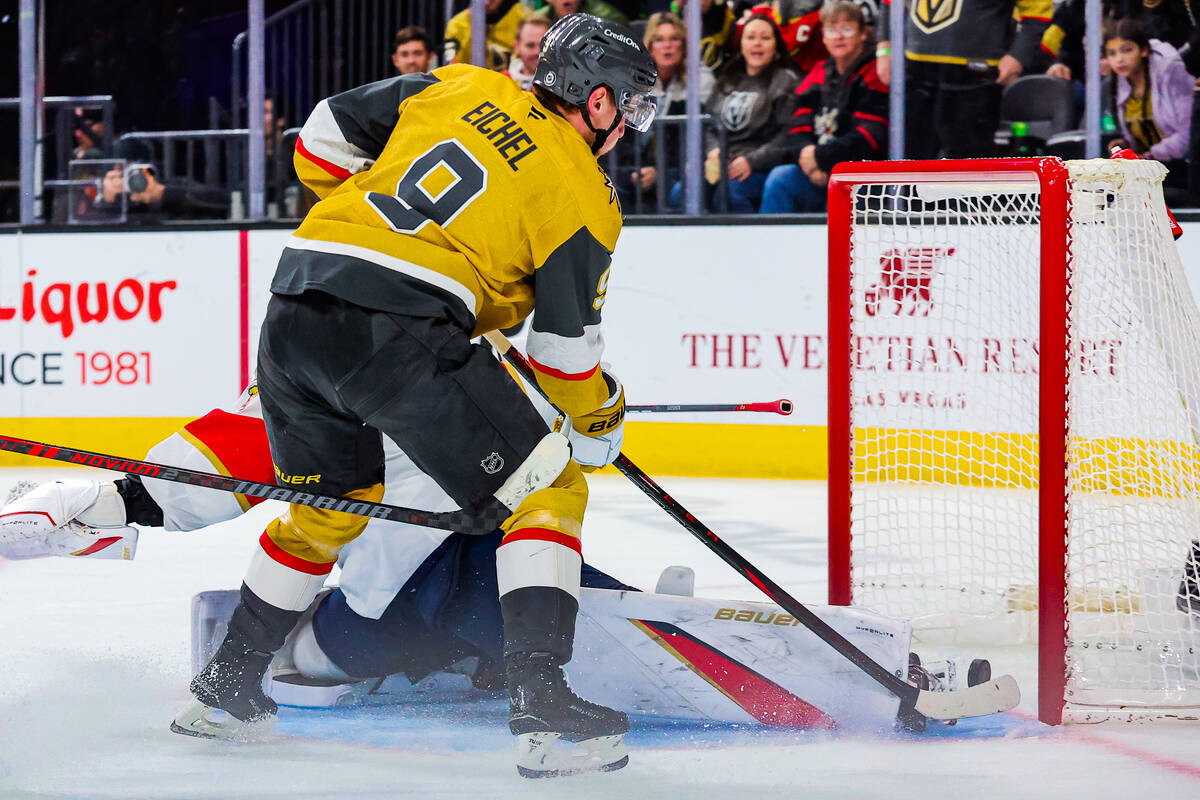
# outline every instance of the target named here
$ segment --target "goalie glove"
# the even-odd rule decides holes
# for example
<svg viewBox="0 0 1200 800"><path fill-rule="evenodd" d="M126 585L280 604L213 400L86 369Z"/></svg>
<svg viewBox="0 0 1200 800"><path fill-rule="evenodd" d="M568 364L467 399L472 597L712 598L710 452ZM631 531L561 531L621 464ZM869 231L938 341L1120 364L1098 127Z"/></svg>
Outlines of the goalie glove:
<svg viewBox="0 0 1200 800"><path fill-rule="evenodd" d="M601 407L587 414L579 415L571 420L571 428L568 434L574 460L588 471L611 464L620 453L623 440L623 427L625 416L625 403L622 384L602 366L602 375L609 391L609 397Z"/></svg>

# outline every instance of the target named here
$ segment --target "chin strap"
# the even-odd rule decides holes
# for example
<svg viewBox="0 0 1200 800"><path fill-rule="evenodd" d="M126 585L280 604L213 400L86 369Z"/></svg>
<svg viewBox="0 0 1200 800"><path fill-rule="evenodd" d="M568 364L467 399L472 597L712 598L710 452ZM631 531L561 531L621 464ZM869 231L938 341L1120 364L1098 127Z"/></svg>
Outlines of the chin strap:
<svg viewBox="0 0 1200 800"><path fill-rule="evenodd" d="M587 127L596 135L591 146L592 155L597 155L604 145L608 138L619 126L622 120L622 113L619 111L614 117L613 123L607 129L599 129L593 125L589 109L585 105L580 108Z"/></svg>

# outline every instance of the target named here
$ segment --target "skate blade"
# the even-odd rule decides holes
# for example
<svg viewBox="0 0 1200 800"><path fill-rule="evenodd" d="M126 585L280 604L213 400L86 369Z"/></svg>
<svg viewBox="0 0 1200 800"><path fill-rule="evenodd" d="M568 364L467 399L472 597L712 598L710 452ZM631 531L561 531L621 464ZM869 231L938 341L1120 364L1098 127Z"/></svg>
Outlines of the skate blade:
<svg viewBox="0 0 1200 800"><path fill-rule="evenodd" d="M250 741L260 737L271 730L275 720L274 715L244 723L221 709L211 707L197 700L184 709L170 724L170 730L175 733L195 737L228 741Z"/></svg>
<svg viewBox="0 0 1200 800"><path fill-rule="evenodd" d="M518 736L517 772L524 778L560 777L590 772L608 772L621 769L628 764L628 751L621 734L597 737L573 744L561 739L560 734L549 732L534 732Z"/></svg>

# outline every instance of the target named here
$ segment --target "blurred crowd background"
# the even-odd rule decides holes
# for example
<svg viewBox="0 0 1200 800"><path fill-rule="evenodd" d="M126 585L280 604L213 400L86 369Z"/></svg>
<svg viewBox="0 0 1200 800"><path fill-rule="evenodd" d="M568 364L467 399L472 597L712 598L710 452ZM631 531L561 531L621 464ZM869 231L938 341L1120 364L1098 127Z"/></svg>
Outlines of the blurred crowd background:
<svg viewBox="0 0 1200 800"><path fill-rule="evenodd" d="M605 161L627 214L681 215L685 209L688 42L697 46L700 147L700 213L823 213L829 172L841 161L886 159L892 125L903 125L904 156L924 159L1043 154L1083 158L1084 64L1091 46L1100 56L1103 152L1120 145L1168 166L1167 200L1177 207L1196 206L1200 191L1200 127L1192 125L1200 62L1191 0L1102 0L1103 36L1086 36L1083 0L916 0L905 8L903 86L891 80L892 35L887 0L699 0L701 29L688 38L686 0L485 0L483 32L474 30L468 0L265 0L265 96L261 110L248 108L247 0L188 2L44 0L40 41L44 102L38 146L38 222L79 225L158 224L247 218L248 117L262 114L265 143L265 215L277 219L300 218L313 200L296 179L290 161L298 129L319 99L363 83L473 59L472 36L483 36L482 61L528 89L543 33L559 15L582 11L630 25L659 66L659 120L646 135L632 132ZM0 71L0 225L19 222L18 0L0 0L0 52L10 53L10 69ZM892 120L888 96L902 91L904 118Z"/></svg>

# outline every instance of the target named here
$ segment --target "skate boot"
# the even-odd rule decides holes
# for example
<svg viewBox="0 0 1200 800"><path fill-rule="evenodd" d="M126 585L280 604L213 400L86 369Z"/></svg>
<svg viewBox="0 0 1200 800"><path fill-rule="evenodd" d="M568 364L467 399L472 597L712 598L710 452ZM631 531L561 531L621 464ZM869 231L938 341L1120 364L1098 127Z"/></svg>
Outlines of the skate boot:
<svg viewBox="0 0 1200 800"><path fill-rule="evenodd" d="M518 739L517 770L522 777L533 778L560 776L592 771L613 771L626 766L629 757L622 737L629 729L627 714L581 699L570 688L561 667L550 653L515 653L506 658L506 671L510 697L510 730ZM562 742L573 743L579 747L564 746Z"/></svg>
<svg viewBox="0 0 1200 800"><path fill-rule="evenodd" d="M1193 540L1191 550L1184 567L1184 575L1178 590L1176 605L1180 611L1194 615L1200 616L1200 540Z"/></svg>
<svg viewBox="0 0 1200 800"><path fill-rule="evenodd" d="M972 659L967 657L923 662L916 653L910 653L909 664L909 682L925 691L956 691L969 688L991 680L991 663L985 659Z"/></svg>
<svg viewBox="0 0 1200 800"><path fill-rule="evenodd" d="M238 648L227 639L202 671L192 679L189 688L195 700L172 721L170 727L173 732L207 738L238 738L248 734L251 726L270 725L277 711L276 703L265 694L262 687L264 675L273 656L269 653Z"/></svg>
<svg viewBox="0 0 1200 800"><path fill-rule="evenodd" d="M293 629L301 613L273 607L261 599L243 584L238 605L233 612L226 635L216 653L190 683L189 689L196 699L175 718L170 727L173 732L208 738L241 739L253 735L256 729L268 727L274 720L278 705L263 692L264 677L275 653L281 647L288 632Z"/></svg>

